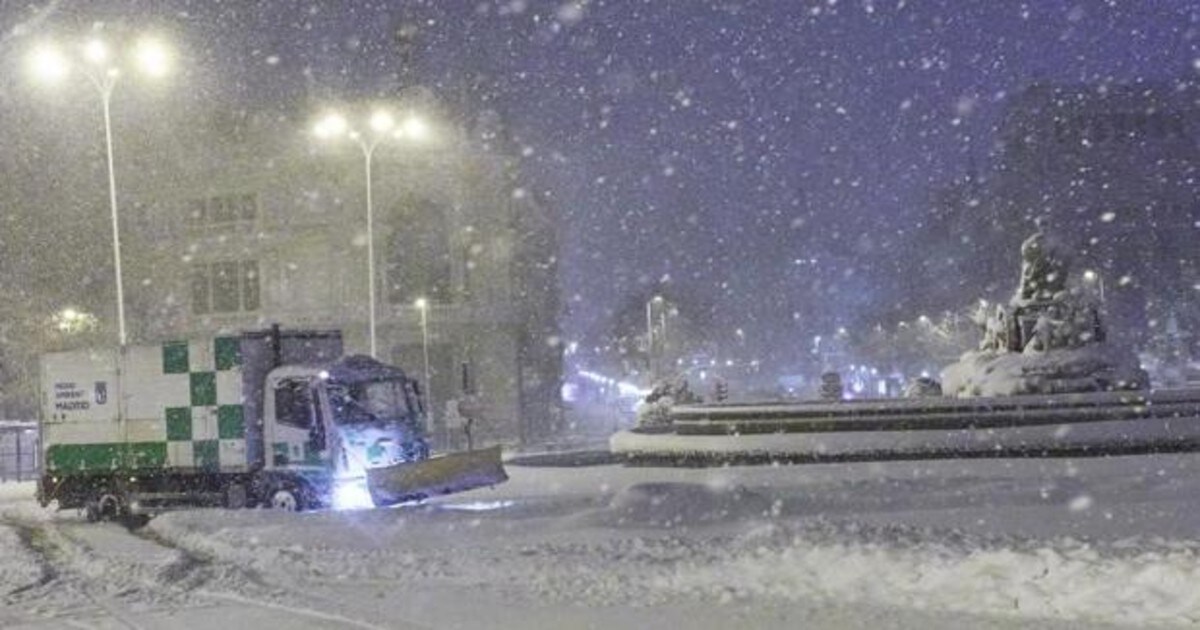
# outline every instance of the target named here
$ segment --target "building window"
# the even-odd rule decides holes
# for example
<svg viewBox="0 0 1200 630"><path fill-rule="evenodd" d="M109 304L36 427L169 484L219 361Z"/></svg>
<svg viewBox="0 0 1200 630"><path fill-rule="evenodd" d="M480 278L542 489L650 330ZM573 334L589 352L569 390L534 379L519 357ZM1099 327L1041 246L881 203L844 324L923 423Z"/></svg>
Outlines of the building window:
<svg viewBox="0 0 1200 630"><path fill-rule="evenodd" d="M397 304L410 304L421 297L434 302L446 302L450 300L451 276L450 236L446 209L426 200L398 213L394 231L390 239L387 257L387 295L390 302Z"/></svg>
<svg viewBox="0 0 1200 630"><path fill-rule="evenodd" d="M254 223L258 214L258 203L256 194L240 194L216 196L200 199L194 199L188 202L185 218L188 225L193 228L224 227L235 227Z"/></svg>
<svg viewBox="0 0 1200 630"><path fill-rule="evenodd" d="M220 262L195 264L192 269L191 278L192 310L196 314L220 313L258 310L260 306L260 287L257 261L224 261Z"/></svg>

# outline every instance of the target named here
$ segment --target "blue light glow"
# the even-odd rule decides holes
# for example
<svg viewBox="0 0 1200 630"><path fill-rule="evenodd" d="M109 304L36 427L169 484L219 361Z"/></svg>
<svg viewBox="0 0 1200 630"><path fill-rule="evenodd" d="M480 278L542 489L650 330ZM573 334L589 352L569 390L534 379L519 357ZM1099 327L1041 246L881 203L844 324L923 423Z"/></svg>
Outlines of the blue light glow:
<svg viewBox="0 0 1200 630"><path fill-rule="evenodd" d="M339 479L335 481L331 504L332 509L339 511L346 510L371 509L375 506L368 490L365 477Z"/></svg>
<svg viewBox="0 0 1200 630"><path fill-rule="evenodd" d="M499 500L495 501L476 501L468 503L448 503L438 506L443 509L467 511L489 511L506 508L515 505L515 502L511 500Z"/></svg>

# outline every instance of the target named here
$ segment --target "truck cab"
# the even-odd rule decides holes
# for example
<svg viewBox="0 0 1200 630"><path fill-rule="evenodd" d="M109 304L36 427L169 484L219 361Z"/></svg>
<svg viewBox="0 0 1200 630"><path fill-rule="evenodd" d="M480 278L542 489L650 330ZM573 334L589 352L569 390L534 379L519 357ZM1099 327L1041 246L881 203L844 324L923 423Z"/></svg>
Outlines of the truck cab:
<svg viewBox="0 0 1200 630"><path fill-rule="evenodd" d="M327 496L333 504L369 500L366 490L366 470L427 459L429 455L424 404L418 384L397 367L386 365L364 356L349 356L330 365L295 365L278 367L267 375L263 436L266 444L264 475L280 487L259 492L275 507L292 508L289 501L311 506L313 496ZM281 481L304 478L309 491Z"/></svg>

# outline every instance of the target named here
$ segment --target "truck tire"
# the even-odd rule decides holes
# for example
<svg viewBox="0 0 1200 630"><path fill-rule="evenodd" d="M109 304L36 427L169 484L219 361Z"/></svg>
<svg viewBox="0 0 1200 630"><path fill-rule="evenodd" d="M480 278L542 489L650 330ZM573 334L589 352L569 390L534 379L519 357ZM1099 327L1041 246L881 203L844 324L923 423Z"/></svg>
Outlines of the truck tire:
<svg viewBox="0 0 1200 630"><path fill-rule="evenodd" d="M274 509L291 512L297 512L302 511L305 507L303 499L303 495L297 488L288 486L277 487L270 495L268 506Z"/></svg>
<svg viewBox="0 0 1200 630"><path fill-rule="evenodd" d="M88 522L115 521L123 516L125 511L121 499L116 495L103 491L87 501L85 505L85 517Z"/></svg>

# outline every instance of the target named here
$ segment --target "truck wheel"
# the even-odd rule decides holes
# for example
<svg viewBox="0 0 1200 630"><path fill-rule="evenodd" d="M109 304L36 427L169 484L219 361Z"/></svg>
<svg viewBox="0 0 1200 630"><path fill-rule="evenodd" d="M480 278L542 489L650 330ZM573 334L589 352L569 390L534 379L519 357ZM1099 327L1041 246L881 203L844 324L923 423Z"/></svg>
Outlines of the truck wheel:
<svg viewBox="0 0 1200 630"><path fill-rule="evenodd" d="M274 490L270 499L270 508L291 512L297 512L303 510L303 504L301 495L297 489L285 487Z"/></svg>
<svg viewBox="0 0 1200 630"><path fill-rule="evenodd" d="M116 495L105 493L88 501L85 506L85 514L87 522L113 521L122 516L123 512L121 501Z"/></svg>
<svg viewBox="0 0 1200 630"><path fill-rule="evenodd" d="M113 521L118 519L125 511L123 502L119 496L115 494L106 494L101 497L99 502L101 517L104 520Z"/></svg>

